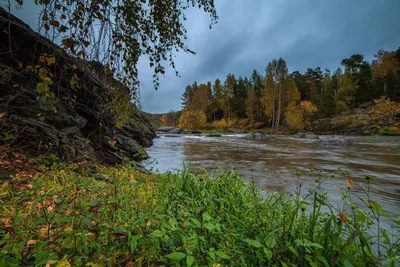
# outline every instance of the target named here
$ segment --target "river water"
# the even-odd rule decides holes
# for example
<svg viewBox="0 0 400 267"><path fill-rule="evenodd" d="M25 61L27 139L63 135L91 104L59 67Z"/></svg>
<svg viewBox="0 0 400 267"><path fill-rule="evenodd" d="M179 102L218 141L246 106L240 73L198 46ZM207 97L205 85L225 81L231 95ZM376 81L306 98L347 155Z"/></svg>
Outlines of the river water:
<svg viewBox="0 0 400 267"><path fill-rule="evenodd" d="M400 137L368 136L348 137L353 143L346 147L316 145L312 139L299 139L285 135L271 135L266 139L253 139L245 135L223 135L219 137L181 135L177 137L162 136L154 140L154 145L148 149L148 153L151 158L147 163L147 168L160 172L171 170L181 169L184 163L194 169L204 169L213 175L222 169L234 169L242 174L246 179L254 181L263 191L295 192L297 187L301 182L304 193L315 185L316 173L320 174L323 190L327 191L331 202L340 204L343 191L347 190L346 177L350 177L355 182L352 188L354 194L363 197L365 188L367 184L366 175L375 177L370 186L370 193L371 199L381 204L384 210L394 218L400 215ZM314 175L308 176L309 170L314 170ZM299 171L302 175L298 176Z"/></svg>

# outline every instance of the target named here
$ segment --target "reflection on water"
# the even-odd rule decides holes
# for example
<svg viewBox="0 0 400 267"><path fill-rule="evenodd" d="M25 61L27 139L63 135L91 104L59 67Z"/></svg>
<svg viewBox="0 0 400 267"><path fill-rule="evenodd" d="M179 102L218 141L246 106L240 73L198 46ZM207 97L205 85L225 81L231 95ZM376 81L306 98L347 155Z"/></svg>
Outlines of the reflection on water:
<svg viewBox="0 0 400 267"><path fill-rule="evenodd" d="M225 135L221 137L187 136L158 138L154 140L154 145L147 150L154 163L149 163L148 168L152 167L161 172L181 168L184 164L190 164L194 169L203 168L212 174L222 169L235 169L247 179L253 179L263 190L272 191L294 192L300 180L306 189L315 184L315 177L304 175L298 178L296 170L307 174L311 168L322 171L323 188L330 192L331 201L338 201L346 187L345 179L346 175L342 173L347 171L355 183L352 190L357 194L363 194L366 183L365 175L376 177L371 186L371 194L373 199L383 205L386 212L396 217L400 215L400 137L383 137L379 136L351 137L353 144L348 147L320 147L314 144L314 140L296 139L289 136L278 136L271 135L268 139L258 140L247 138L243 135ZM330 177L333 173L335 177Z"/></svg>

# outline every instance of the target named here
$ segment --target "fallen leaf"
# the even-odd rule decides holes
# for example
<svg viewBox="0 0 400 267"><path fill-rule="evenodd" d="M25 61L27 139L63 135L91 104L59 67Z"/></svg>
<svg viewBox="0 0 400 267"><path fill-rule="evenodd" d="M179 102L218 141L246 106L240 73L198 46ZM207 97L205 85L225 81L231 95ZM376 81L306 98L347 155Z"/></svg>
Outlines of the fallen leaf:
<svg viewBox="0 0 400 267"><path fill-rule="evenodd" d="M125 267L133 267L134 266L134 262L130 261L128 262L127 262Z"/></svg>
<svg viewBox="0 0 400 267"><path fill-rule="evenodd" d="M344 221L342 222L347 222L348 220L346 216L342 213L340 213L339 216L340 220Z"/></svg>
<svg viewBox="0 0 400 267"><path fill-rule="evenodd" d="M346 182L348 186L348 187L352 187L352 186L354 183L354 181L349 177L346 178Z"/></svg>
<svg viewBox="0 0 400 267"><path fill-rule="evenodd" d="M6 113L4 112L2 113L0 113L0 119L4 117Z"/></svg>
<svg viewBox="0 0 400 267"><path fill-rule="evenodd" d="M52 212L54 210L55 206L53 205L49 206L48 205L47 210L48 212Z"/></svg>
<svg viewBox="0 0 400 267"><path fill-rule="evenodd" d="M37 240L29 240L28 242L27 240L27 245L33 245L37 243L39 241Z"/></svg>
<svg viewBox="0 0 400 267"><path fill-rule="evenodd" d="M66 232L72 231L74 229L70 226L67 227L63 230Z"/></svg>
<svg viewBox="0 0 400 267"><path fill-rule="evenodd" d="M11 225L12 219L11 218L7 218L4 220L4 224L6 228L10 228L13 226Z"/></svg>

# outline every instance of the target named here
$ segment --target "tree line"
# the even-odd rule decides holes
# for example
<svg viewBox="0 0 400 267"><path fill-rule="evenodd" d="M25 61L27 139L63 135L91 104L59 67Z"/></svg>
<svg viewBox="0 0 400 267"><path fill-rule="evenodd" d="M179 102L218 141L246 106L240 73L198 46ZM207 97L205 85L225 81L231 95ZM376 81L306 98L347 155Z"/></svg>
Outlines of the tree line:
<svg viewBox="0 0 400 267"><path fill-rule="evenodd" d="M238 124L247 127L262 126L276 129L283 126L298 130L304 129L315 119L327 117L350 111L366 102L370 102L382 96L386 96L393 100L400 100L400 48L396 51L389 51L379 50L371 62L366 61L362 54L355 54L348 58L343 59L339 68L332 73L329 69L309 68L303 73L296 71L289 73L286 61L281 58L272 60L266 67L263 75L255 69L249 77L240 77L236 78L234 74L228 74L223 82L217 78L213 83L209 81L205 84L196 82L186 87L181 98L183 110L179 114L172 112L163 116L163 124L168 125L173 123L184 128L201 128L207 125L217 128L223 128L232 124Z"/></svg>

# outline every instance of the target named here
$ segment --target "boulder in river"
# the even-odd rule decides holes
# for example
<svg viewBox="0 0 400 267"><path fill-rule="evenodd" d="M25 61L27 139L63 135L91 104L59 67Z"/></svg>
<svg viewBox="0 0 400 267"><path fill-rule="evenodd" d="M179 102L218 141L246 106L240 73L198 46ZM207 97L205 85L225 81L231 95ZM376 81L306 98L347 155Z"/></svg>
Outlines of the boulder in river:
<svg viewBox="0 0 400 267"><path fill-rule="evenodd" d="M201 132L200 131L192 130L184 130L184 134L201 134Z"/></svg>
<svg viewBox="0 0 400 267"><path fill-rule="evenodd" d="M221 134L217 134L211 133L212 134L207 134L206 137L222 137L222 135Z"/></svg>
<svg viewBox="0 0 400 267"><path fill-rule="evenodd" d="M305 134L305 137L303 138L308 139L319 139L319 136L314 134Z"/></svg>
<svg viewBox="0 0 400 267"><path fill-rule="evenodd" d="M319 139L319 136L314 134L296 133L298 134L294 134L293 136L294 138L309 139Z"/></svg>
<svg viewBox="0 0 400 267"><path fill-rule="evenodd" d="M342 137L338 137L332 136L333 137L328 137L316 140L315 143L316 144L320 146L347 146L351 144L351 140L347 138Z"/></svg>
<svg viewBox="0 0 400 267"><path fill-rule="evenodd" d="M183 133L183 130L180 128L167 126L163 126L159 128L158 127L157 132L167 134L179 134Z"/></svg>
<svg viewBox="0 0 400 267"><path fill-rule="evenodd" d="M305 138L305 134L303 133L296 133L298 134L294 134L293 137L296 138Z"/></svg>
<svg viewBox="0 0 400 267"><path fill-rule="evenodd" d="M233 128L229 128L224 132L228 133L241 134L245 133L245 130L243 129Z"/></svg>
<svg viewBox="0 0 400 267"><path fill-rule="evenodd" d="M256 133L251 134L251 138L256 139L263 139L270 138L268 135L260 132L256 132Z"/></svg>

